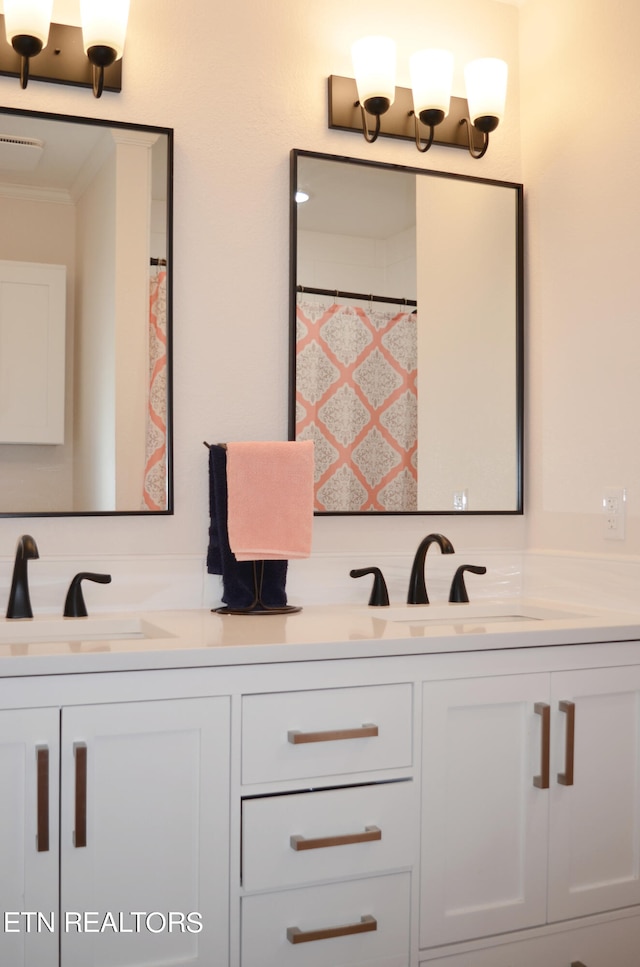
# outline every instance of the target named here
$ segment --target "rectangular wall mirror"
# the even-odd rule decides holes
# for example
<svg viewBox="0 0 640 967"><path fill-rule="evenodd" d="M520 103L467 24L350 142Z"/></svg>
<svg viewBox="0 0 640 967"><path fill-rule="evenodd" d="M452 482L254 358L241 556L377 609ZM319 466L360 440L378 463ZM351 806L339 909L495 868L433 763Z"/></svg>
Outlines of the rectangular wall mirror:
<svg viewBox="0 0 640 967"><path fill-rule="evenodd" d="M0 516L173 513L171 372L172 304L171 294L173 133L172 129L6 109L0 110L0 336Z"/></svg>
<svg viewBox="0 0 640 967"><path fill-rule="evenodd" d="M522 514L523 510L523 189L516 184L294 150L291 155L291 283L289 439L313 439L316 453L316 513L429 513Z"/></svg>

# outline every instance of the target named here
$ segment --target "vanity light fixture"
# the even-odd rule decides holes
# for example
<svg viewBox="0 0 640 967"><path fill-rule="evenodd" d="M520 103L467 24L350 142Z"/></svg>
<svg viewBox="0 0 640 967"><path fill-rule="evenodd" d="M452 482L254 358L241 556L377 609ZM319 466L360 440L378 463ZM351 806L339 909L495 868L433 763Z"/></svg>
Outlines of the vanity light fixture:
<svg viewBox="0 0 640 967"><path fill-rule="evenodd" d="M368 37L356 42L352 48L355 80L334 75L329 77L329 128L360 131L368 143L373 143L379 135L412 140L420 152L425 153L434 143L467 149L476 160L483 157L488 147L490 133L495 130L503 118L506 95L507 67L506 62L493 58L483 58L472 62L465 67L465 80L467 99L451 96L453 72L453 55L445 50L427 49L416 52L410 59L411 89L395 87L395 43L388 38ZM370 131L368 117L375 118L374 130ZM423 139L422 125L429 130Z"/></svg>
<svg viewBox="0 0 640 967"><path fill-rule="evenodd" d="M0 43L0 75L19 77L22 89L26 87L29 79L80 86L91 87L95 96L99 98L104 90L117 92L121 90L121 61L126 34L130 0L80 0L82 27L51 23L53 0L4 0L4 14L0 19L4 23L7 45ZM37 56L37 60L31 65L30 60Z"/></svg>

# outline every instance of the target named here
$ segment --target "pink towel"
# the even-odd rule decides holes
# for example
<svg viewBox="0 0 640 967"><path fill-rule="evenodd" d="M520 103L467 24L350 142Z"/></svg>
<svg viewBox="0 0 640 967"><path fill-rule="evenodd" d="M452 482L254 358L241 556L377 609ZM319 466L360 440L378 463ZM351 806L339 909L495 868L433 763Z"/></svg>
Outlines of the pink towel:
<svg viewBox="0 0 640 967"><path fill-rule="evenodd" d="M311 551L314 493L314 445L312 441L288 442L239 442L227 443L228 530L230 547L238 561L257 560L283 560L308 557Z"/></svg>

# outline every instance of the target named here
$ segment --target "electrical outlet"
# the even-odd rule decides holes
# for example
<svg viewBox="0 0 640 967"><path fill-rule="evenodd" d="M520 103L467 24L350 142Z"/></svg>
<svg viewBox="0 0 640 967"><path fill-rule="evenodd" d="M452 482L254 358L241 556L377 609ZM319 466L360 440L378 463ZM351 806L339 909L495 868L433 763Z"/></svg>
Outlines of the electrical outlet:
<svg viewBox="0 0 640 967"><path fill-rule="evenodd" d="M467 488L462 490L454 491L453 498L453 507L454 511L466 511L468 508L468 492Z"/></svg>
<svg viewBox="0 0 640 967"><path fill-rule="evenodd" d="M603 492L602 507L604 518L604 538L610 540L623 540L625 536L626 498L626 489L621 487L605 487Z"/></svg>

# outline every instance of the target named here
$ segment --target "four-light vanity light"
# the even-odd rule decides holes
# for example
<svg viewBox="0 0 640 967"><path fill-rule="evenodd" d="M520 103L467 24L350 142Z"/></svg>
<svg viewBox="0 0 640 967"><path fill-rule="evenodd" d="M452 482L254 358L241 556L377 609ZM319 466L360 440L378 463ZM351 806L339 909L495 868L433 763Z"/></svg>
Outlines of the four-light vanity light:
<svg viewBox="0 0 640 967"><path fill-rule="evenodd" d="M19 58L18 66L11 62L7 50L0 50L0 73L19 76L21 87L26 88L29 78L31 60L41 55L33 77L38 79L91 87L95 96L100 98L103 89L120 90L120 74L118 70L105 85L105 70L119 61L123 53L129 10L129 0L80 0L81 28L51 23L53 0L4 0L4 26L7 40ZM41 53L48 47L46 55Z"/></svg>
<svg viewBox="0 0 640 967"><path fill-rule="evenodd" d="M507 66L504 61L493 58L483 58L467 64L464 71L467 99L452 97L453 56L449 51L437 49L420 50L410 58L411 89L396 88L396 46L391 38L374 36L360 39L351 47L355 79L333 76L329 78L329 127L361 131L368 142L373 143L379 134L414 140L418 151L425 152L435 143L467 148L474 158L482 158L488 147L490 133L495 130L503 117L506 96Z"/></svg>

